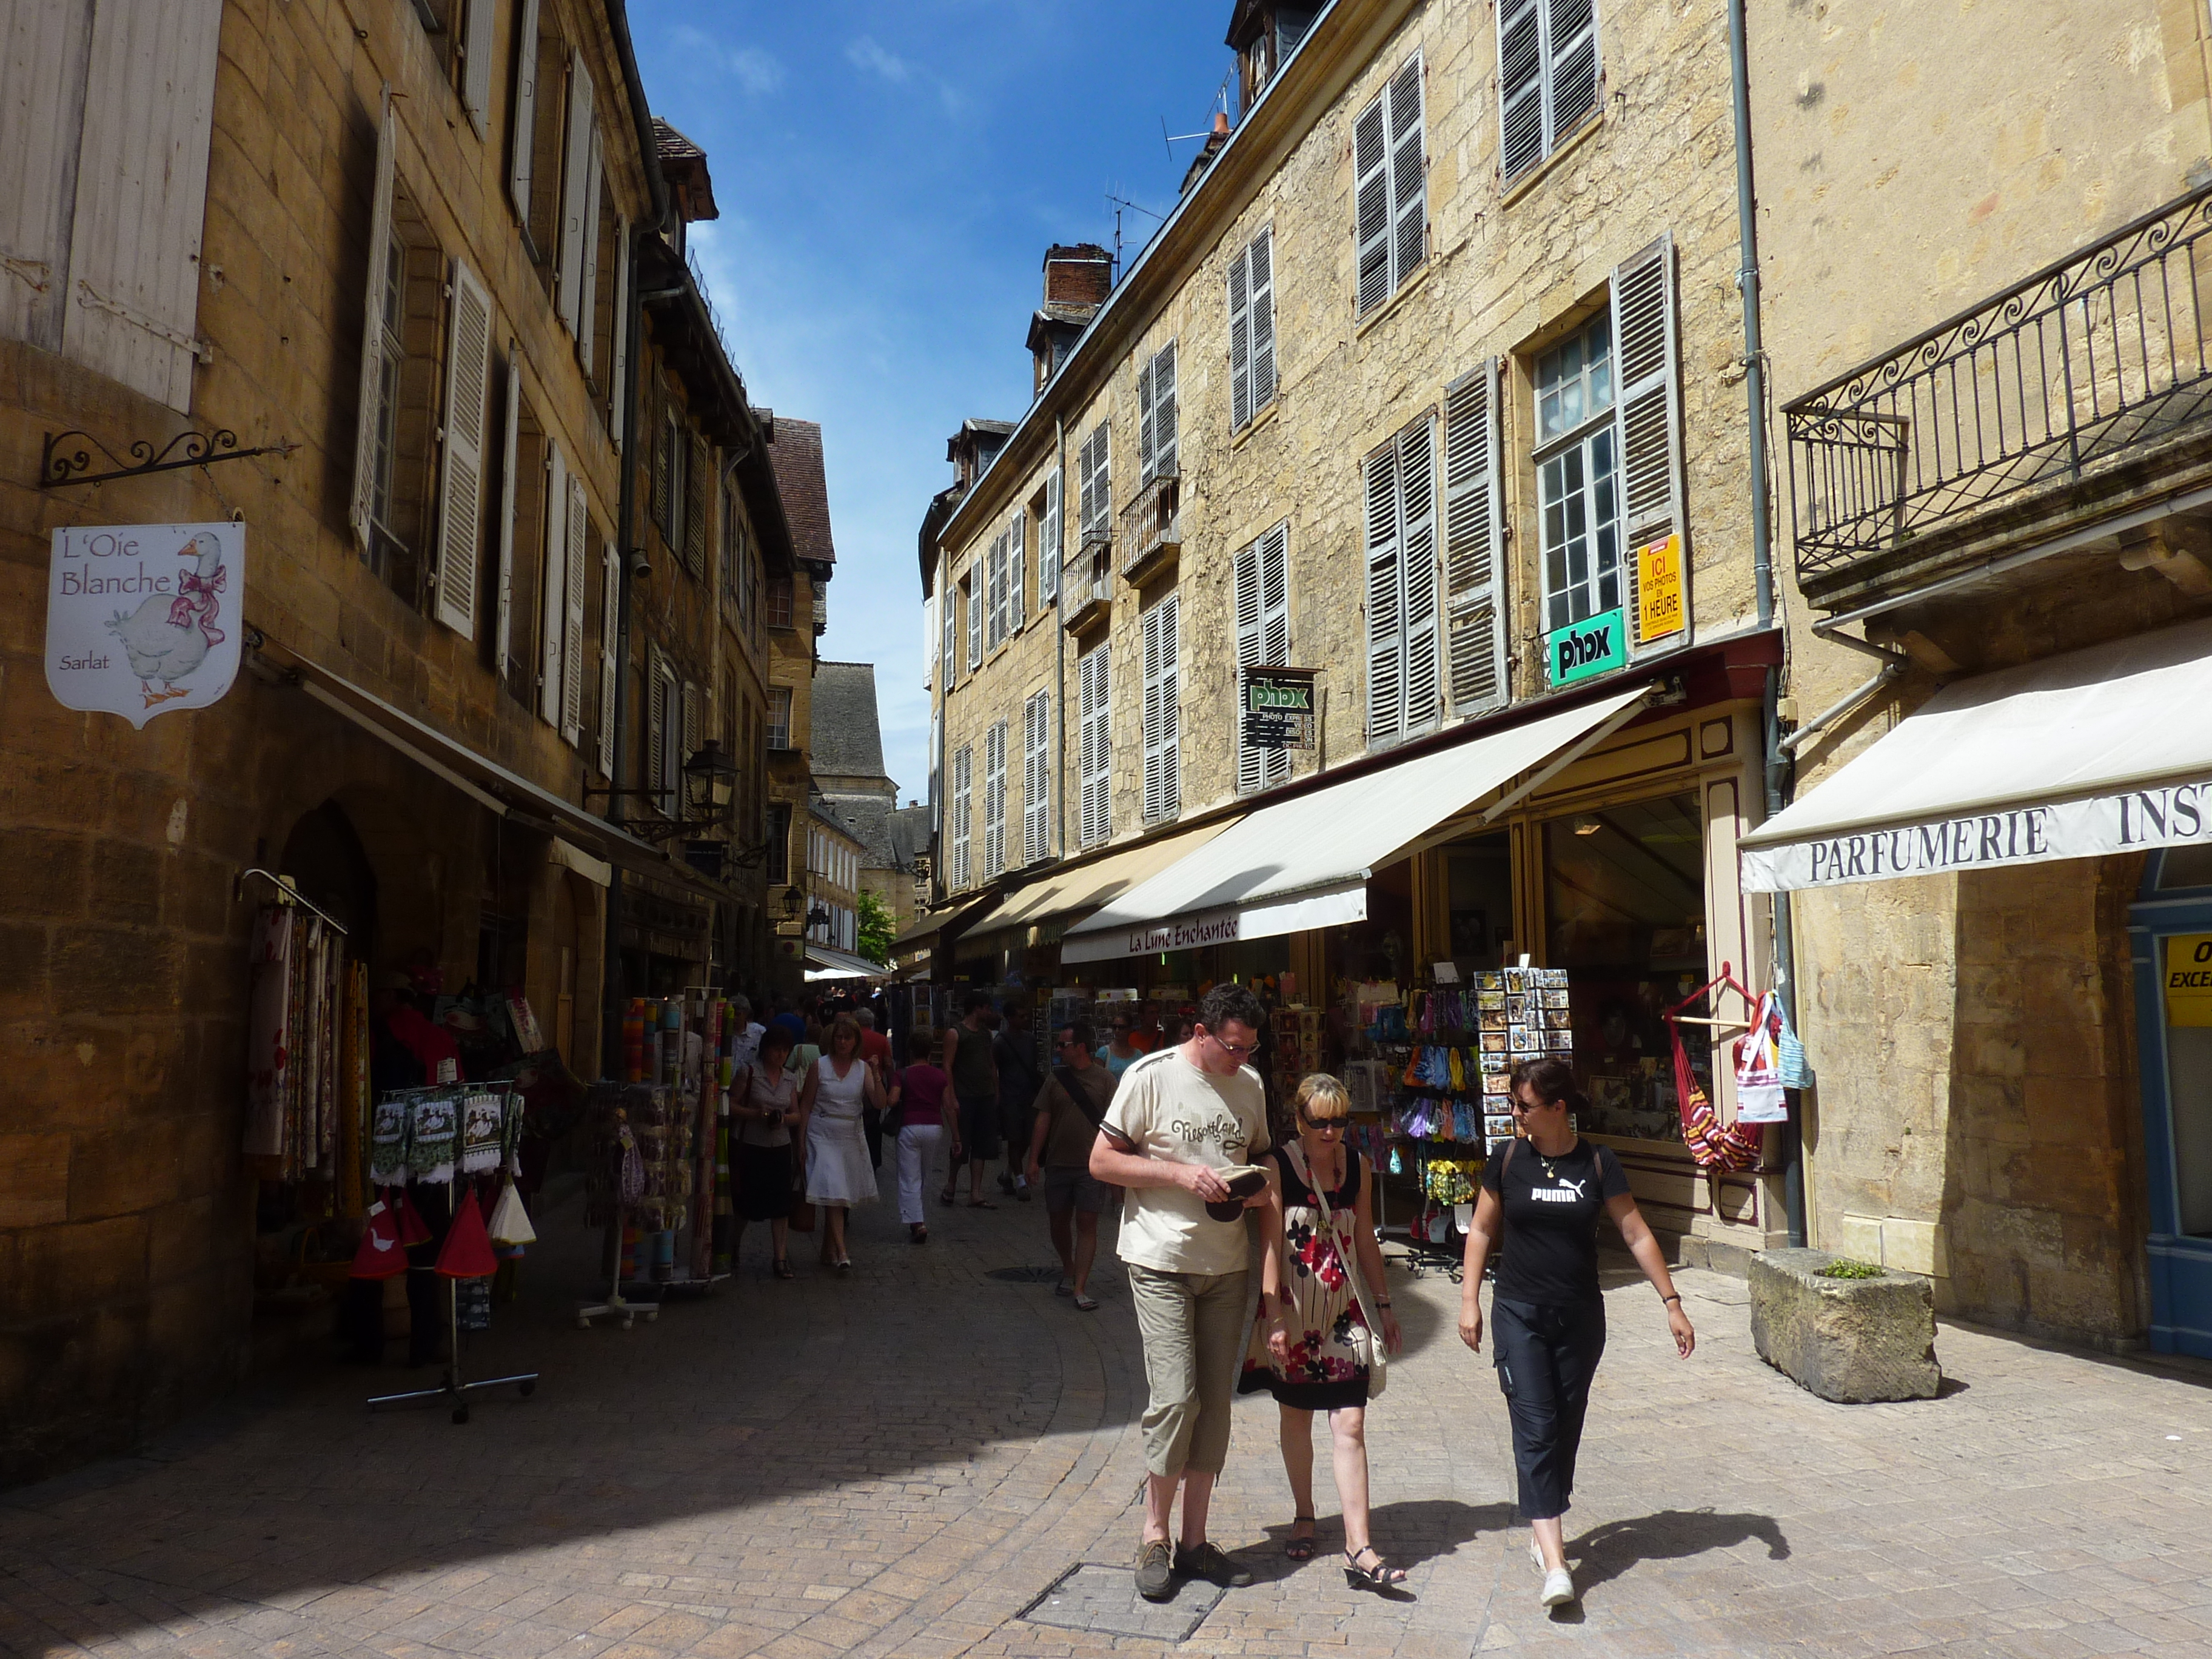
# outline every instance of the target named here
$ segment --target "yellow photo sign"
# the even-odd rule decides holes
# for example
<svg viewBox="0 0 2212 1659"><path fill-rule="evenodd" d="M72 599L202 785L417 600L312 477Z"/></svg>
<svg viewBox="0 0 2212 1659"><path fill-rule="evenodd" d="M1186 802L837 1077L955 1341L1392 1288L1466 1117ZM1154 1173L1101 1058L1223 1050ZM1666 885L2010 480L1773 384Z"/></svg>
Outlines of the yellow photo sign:
<svg viewBox="0 0 2212 1659"><path fill-rule="evenodd" d="M2173 935L2166 940L2165 989L2169 1028L2212 1028L2212 934Z"/></svg>
<svg viewBox="0 0 2212 1659"><path fill-rule="evenodd" d="M1662 540L1638 549L1636 555L1638 583L1637 632L1638 644L1645 644L1683 631L1685 622L1681 541L1679 534L1673 534Z"/></svg>

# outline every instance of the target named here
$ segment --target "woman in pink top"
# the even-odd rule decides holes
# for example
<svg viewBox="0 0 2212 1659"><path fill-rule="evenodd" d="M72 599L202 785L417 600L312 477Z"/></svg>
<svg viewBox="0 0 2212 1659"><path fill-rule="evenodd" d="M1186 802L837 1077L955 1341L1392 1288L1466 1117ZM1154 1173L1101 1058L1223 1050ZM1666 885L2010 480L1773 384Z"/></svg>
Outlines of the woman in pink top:
<svg viewBox="0 0 2212 1659"><path fill-rule="evenodd" d="M927 1243L925 1185L940 1144L949 1144L956 1167L962 1156L956 1103L943 1063L944 1037L924 1028L913 1032L908 1052L925 1056L896 1074L890 1094L897 1123L897 1177L901 1218L908 1224L912 1243Z"/></svg>

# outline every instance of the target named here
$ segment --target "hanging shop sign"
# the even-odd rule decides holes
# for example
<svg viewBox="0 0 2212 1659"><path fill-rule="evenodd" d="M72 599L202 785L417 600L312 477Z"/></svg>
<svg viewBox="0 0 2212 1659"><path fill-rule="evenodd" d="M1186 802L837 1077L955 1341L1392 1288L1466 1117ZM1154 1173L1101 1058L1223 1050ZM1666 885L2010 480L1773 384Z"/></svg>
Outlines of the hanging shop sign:
<svg viewBox="0 0 2212 1659"><path fill-rule="evenodd" d="M1546 636L1545 648L1549 684L1557 688L1625 666L1627 659L1624 610L1616 609L1555 630Z"/></svg>
<svg viewBox="0 0 2212 1659"><path fill-rule="evenodd" d="M1679 532L1637 550L1637 644L1646 645L1682 632L1685 623L1681 541Z"/></svg>
<svg viewBox="0 0 2212 1659"><path fill-rule="evenodd" d="M1310 750L1316 745L1316 670L1278 667L1250 668L1243 672L1243 706L1240 712L1244 746L1259 750Z"/></svg>
<svg viewBox="0 0 2212 1659"><path fill-rule="evenodd" d="M65 708L119 714L140 730L157 714L208 707L227 694L239 669L243 629L237 617L243 603L245 525L228 523L58 527L52 531L46 647L46 678L51 691Z"/></svg>
<svg viewBox="0 0 2212 1659"><path fill-rule="evenodd" d="M2212 933L2172 936L2165 941L2165 992L2168 1026L2175 1028L2212 1028Z"/></svg>

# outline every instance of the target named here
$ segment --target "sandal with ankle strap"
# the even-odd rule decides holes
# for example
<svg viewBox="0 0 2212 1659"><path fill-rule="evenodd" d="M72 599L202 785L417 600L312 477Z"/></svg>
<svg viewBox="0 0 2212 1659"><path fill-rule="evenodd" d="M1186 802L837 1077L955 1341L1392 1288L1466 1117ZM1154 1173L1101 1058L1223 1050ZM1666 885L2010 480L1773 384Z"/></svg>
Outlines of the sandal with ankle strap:
<svg viewBox="0 0 2212 1659"><path fill-rule="evenodd" d="M1316 1525L1316 1518L1311 1516L1294 1515L1292 1533L1285 1544L1285 1554L1290 1559L1301 1562L1312 1559L1316 1553L1316 1540L1314 1533L1309 1532L1301 1537L1295 1529L1301 1525L1311 1528Z"/></svg>
<svg viewBox="0 0 2212 1659"><path fill-rule="evenodd" d="M1383 1590L1395 1589L1403 1584L1407 1577L1406 1571L1390 1565L1370 1545L1357 1551L1346 1551L1345 1572L1348 1586L1356 1589ZM1370 1556L1376 1564L1371 1567L1362 1565L1359 1556Z"/></svg>

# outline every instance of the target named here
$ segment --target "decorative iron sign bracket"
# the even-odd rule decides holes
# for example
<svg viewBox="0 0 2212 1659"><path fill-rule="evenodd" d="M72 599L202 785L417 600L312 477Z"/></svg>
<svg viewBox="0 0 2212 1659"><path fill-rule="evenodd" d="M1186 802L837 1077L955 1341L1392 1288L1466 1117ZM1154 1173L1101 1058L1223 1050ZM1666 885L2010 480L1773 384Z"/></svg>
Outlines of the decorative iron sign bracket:
<svg viewBox="0 0 2212 1659"><path fill-rule="evenodd" d="M237 449L237 434L226 428L207 434L188 430L158 447L149 440L136 440L129 447L135 465L128 465L88 433L77 429L46 434L38 483L41 489L100 483L270 454L289 456L297 447L288 442L244 449ZM91 450L98 450L115 470L94 473Z"/></svg>

